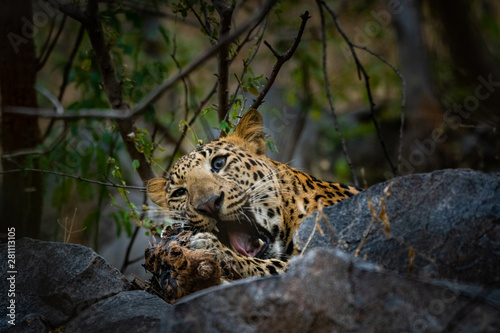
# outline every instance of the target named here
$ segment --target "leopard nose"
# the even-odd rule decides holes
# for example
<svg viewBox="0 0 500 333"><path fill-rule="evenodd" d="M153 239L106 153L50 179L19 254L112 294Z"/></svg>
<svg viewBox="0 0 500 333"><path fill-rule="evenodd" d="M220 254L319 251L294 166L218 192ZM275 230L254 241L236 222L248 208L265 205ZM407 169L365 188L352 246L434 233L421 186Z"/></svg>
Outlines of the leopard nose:
<svg viewBox="0 0 500 333"><path fill-rule="evenodd" d="M221 209L222 207L224 197L224 193L221 193L221 195L211 195L207 201L203 203L197 205L196 210L200 213L207 216L214 217L218 217Z"/></svg>

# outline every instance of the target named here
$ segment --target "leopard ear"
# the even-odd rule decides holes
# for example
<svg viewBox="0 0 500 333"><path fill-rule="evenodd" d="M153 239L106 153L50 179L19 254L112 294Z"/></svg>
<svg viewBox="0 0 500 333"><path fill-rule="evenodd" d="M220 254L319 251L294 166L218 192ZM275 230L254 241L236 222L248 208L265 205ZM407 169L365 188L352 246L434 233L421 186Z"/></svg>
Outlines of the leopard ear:
<svg viewBox="0 0 500 333"><path fill-rule="evenodd" d="M265 155L266 151L266 144L264 139L263 124L263 119L259 112L255 109L251 109L246 113L244 114L237 126L235 130L228 138L230 140L240 141L239 145L241 145L246 149L251 151L259 155Z"/></svg>
<svg viewBox="0 0 500 333"><path fill-rule="evenodd" d="M167 183L166 179L162 178L154 178L150 180L149 181L147 185L147 193L152 202L161 207L166 208L167 208L166 199L166 194L165 190L166 190Z"/></svg>

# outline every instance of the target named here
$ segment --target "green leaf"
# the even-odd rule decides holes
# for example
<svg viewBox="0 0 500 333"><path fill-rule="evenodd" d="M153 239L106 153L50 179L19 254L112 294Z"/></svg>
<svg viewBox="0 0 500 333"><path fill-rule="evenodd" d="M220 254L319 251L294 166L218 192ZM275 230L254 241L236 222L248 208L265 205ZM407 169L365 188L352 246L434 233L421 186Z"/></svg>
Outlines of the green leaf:
<svg viewBox="0 0 500 333"><path fill-rule="evenodd" d="M140 162L137 160L133 160L132 165L133 169L135 170L140 166Z"/></svg>
<svg viewBox="0 0 500 333"><path fill-rule="evenodd" d="M132 235L132 223L130 219L130 213L128 212L123 212L122 216L123 218L123 225L128 237L130 238Z"/></svg>
<svg viewBox="0 0 500 333"><path fill-rule="evenodd" d="M257 90L254 86L250 86L248 89L249 92L255 96L258 96L259 94L258 88Z"/></svg>
<svg viewBox="0 0 500 333"><path fill-rule="evenodd" d="M264 139L268 148L269 148L272 153L279 153L278 148L274 142L271 138L268 137Z"/></svg>
<svg viewBox="0 0 500 333"><path fill-rule="evenodd" d="M167 46L171 43L168 31L164 26L160 25L158 28Z"/></svg>
<svg viewBox="0 0 500 333"><path fill-rule="evenodd" d="M221 130L225 132L228 132L231 128L227 122L223 120L222 122L221 120L220 126Z"/></svg>
<svg viewBox="0 0 500 333"><path fill-rule="evenodd" d="M112 217L115 222L116 227L117 231L117 237L120 237L122 230L122 226L121 219L118 213L115 213L111 214Z"/></svg>
<svg viewBox="0 0 500 333"><path fill-rule="evenodd" d="M91 68L92 63L91 59L87 58L82 61L81 68L86 71L89 71Z"/></svg>

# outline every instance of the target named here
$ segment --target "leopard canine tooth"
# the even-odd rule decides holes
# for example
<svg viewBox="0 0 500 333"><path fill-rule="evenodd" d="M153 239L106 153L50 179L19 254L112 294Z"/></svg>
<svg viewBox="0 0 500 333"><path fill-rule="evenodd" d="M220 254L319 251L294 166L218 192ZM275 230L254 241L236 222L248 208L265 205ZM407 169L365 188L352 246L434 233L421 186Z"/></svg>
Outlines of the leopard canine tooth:
<svg viewBox="0 0 500 333"><path fill-rule="evenodd" d="M259 245L259 249L261 249L265 244L265 242L261 239L259 237L258 241Z"/></svg>
<svg viewBox="0 0 500 333"><path fill-rule="evenodd" d="M214 225L213 229L217 232L219 233L220 231L216 225Z"/></svg>

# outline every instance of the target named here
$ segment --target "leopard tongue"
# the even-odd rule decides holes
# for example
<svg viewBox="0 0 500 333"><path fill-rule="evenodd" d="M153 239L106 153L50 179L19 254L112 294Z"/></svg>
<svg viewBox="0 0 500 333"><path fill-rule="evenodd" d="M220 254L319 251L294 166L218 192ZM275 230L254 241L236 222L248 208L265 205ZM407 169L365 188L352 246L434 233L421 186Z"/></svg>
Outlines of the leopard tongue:
<svg viewBox="0 0 500 333"><path fill-rule="evenodd" d="M260 247L258 248L254 246L252 241L251 236L246 233L237 231L228 231L228 237L231 244L236 251L241 254L248 257L255 257L259 251Z"/></svg>

